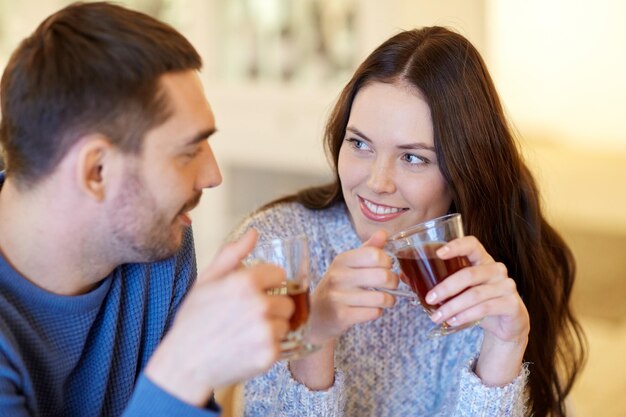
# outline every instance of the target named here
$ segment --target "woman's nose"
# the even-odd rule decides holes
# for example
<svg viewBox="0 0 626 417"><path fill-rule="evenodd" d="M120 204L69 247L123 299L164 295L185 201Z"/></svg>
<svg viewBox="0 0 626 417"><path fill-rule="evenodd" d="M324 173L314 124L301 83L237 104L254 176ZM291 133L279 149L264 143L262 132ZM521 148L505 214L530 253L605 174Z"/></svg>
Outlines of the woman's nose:
<svg viewBox="0 0 626 417"><path fill-rule="evenodd" d="M393 168L385 163L374 163L372 166L369 178L367 184L370 189L379 194L390 193L394 193L396 190Z"/></svg>

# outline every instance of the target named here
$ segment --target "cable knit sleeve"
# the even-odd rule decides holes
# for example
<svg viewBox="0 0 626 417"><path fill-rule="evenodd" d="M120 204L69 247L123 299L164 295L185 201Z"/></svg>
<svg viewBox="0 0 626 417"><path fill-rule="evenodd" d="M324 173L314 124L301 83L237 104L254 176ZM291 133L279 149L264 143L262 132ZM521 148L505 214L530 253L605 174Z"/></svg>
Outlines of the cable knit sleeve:
<svg viewBox="0 0 626 417"><path fill-rule="evenodd" d="M479 377L472 371L474 360L469 365L462 369L458 397L453 410L447 410L440 416L463 417L476 417L480 416L499 417L524 417L526 409L525 405L526 401L525 388L527 378L529 373L527 364L524 364L518 377L510 383L502 387L489 387L483 384Z"/></svg>
<svg viewBox="0 0 626 417"><path fill-rule="evenodd" d="M246 403L244 415L249 417L260 416L309 417L333 417L338 416L343 408L342 400L343 382L343 372L335 371L335 380L333 386L323 391L313 391L292 378L291 373L288 368L287 362L279 362L265 375L256 378L248 382L245 386L245 399Z"/></svg>

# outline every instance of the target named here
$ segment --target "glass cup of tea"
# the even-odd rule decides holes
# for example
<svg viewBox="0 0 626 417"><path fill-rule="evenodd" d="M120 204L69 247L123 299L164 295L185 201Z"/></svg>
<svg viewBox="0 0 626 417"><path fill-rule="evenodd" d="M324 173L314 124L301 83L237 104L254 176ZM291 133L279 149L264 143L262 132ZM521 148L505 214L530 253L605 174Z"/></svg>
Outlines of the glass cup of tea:
<svg viewBox="0 0 626 417"><path fill-rule="evenodd" d="M441 306L441 303L433 305L426 302L426 294L439 283L454 273L463 268L471 265L467 257L463 256L443 260L434 253L448 242L464 236L461 214L455 213L433 219L413 226L389 237L384 249L397 260L400 270L402 279L408 284L416 295L422 308L430 315ZM430 337L435 337L450 334L476 324L470 323L454 327L445 322L428 333Z"/></svg>
<svg viewBox="0 0 626 417"><path fill-rule="evenodd" d="M274 239L256 246L246 260L247 264L267 263L274 264L284 269L286 273L286 279L280 287L267 290L270 295L287 295L294 301L295 309L289 321L289 330L286 336L281 342L281 348L280 359L296 359L317 350L318 346L306 342L305 338L310 312L310 300L309 291L311 272L307 239L305 235L300 235L295 237Z"/></svg>

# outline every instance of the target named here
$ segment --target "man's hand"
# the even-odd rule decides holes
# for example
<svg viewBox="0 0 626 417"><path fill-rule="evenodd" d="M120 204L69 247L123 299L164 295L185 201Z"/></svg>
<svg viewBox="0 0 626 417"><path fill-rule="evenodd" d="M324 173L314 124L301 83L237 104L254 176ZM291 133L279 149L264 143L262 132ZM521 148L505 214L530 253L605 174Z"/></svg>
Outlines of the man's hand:
<svg viewBox="0 0 626 417"><path fill-rule="evenodd" d="M266 371L278 358L280 341L289 330L288 320L294 309L293 302L286 296L267 295L265 290L280 286L285 277L283 269L270 265L259 265L249 268L243 268L241 262L253 248L257 239L256 231L249 231L241 239L225 246L206 269L199 276L196 284L184 301L170 330L146 367L146 374L153 382L180 399L194 405L203 406L211 396L213 389L244 380Z"/></svg>

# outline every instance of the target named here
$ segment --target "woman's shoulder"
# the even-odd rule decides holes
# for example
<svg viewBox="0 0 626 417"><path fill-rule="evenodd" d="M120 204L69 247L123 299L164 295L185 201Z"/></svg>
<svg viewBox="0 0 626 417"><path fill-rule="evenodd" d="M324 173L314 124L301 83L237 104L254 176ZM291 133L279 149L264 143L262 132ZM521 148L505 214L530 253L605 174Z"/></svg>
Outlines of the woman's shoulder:
<svg viewBox="0 0 626 417"><path fill-rule="evenodd" d="M283 223L288 225L295 222L299 219L312 219L321 214L322 211L318 210L312 210L307 208L298 202L291 201L273 204L256 210L247 217L250 221L260 223Z"/></svg>
<svg viewBox="0 0 626 417"><path fill-rule="evenodd" d="M291 201L293 202L282 202L258 209L250 214L242 221L233 234L233 239L241 235L248 229L253 228L259 232L261 240L305 234L308 235L317 234L317 230L323 222L319 220L326 217L328 209L316 210L307 208L300 203Z"/></svg>

